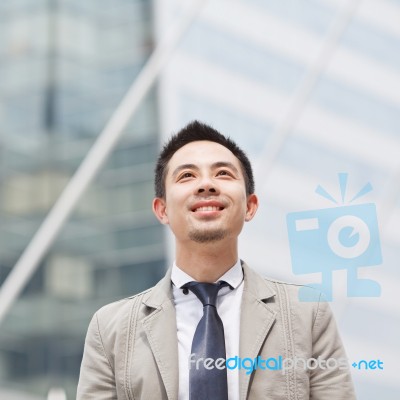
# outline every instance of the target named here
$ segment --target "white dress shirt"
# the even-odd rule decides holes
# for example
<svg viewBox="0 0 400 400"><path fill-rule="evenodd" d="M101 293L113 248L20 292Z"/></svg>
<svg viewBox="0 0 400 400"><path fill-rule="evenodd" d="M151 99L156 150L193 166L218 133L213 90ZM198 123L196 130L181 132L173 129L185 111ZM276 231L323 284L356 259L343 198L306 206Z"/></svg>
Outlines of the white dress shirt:
<svg viewBox="0 0 400 400"><path fill-rule="evenodd" d="M196 328L203 315L203 305L193 292L189 291L185 296L181 287L194 279L184 272L174 262L172 270L171 277L173 285L173 295L176 312L177 326L178 351L179 369L179 391L178 400L187 400L189 397L189 360L192 342ZM223 323L224 328L226 351L226 358L233 357L239 355L240 312L243 289L243 272L239 259L234 266L230 269L219 279L227 282L233 289L233 290L228 287L224 287L219 290L217 300L217 311ZM227 369L228 393L229 400L235 400L239 399L239 373L238 369Z"/></svg>

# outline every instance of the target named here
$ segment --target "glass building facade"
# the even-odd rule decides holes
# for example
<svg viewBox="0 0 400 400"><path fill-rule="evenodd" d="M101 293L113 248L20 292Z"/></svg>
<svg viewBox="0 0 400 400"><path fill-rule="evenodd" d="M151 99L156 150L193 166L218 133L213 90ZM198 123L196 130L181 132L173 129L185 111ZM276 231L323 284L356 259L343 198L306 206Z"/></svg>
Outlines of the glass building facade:
<svg viewBox="0 0 400 400"><path fill-rule="evenodd" d="M239 256L263 275L285 281L308 284L321 282L321 273L295 274L293 270L286 217L289 213L334 208L341 213L361 188L369 182L374 190L350 204L372 203L376 204L383 263L366 267L361 263L358 269L359 276L380 283L383 295L374 298L346 297L347 272L340 259L333 274L334 300L331 304L351 363L360 360L385 360L385 369L379 372L351 367L358 398L364 400L377 398L396 399L400 390L396 365L399 354L396 337L400 334L400 312L395 306L400 278L398 264L400 253L399 157L400 151L400 2L395 0L350 1L346 0L217 0L207 2L165 72L161 84L161 108L165 117L161 125L167 135L194 118L207 122L239 143L247 152L255 167L256 192L259 196L260 206L254 219L246 225L239 241ZM163 5L162 20L166 30L173 20L182 3L177 0L159 0ZM341 197L338 173L349 173L345 196ZM319 185L326 189L336 202L330 201L314 192ZM306 251L310 253L314 245L310 243Z"/></svg>
<svg viewBox="0 0 400 400"><path fill-rule="evenodd" d="M346 298L346 270L335 271L332 307L350 360L383 359L384 371L352 371L359 399L397 399L399 390L397 367L400 318L396 300L400 278L397 264L400 254L399 156L400 152L400 0L212 0L205 3L162 73L156 88L150 92L129 124L116 149L85 194L42 263L0 327L0 398L11 399L43 400L51 387L63 387L69 399L74 398L85 333L92 313L102 305L149 287L163 275L169 249L173 249L150 209L154 160L161 140L193 119L203 120L234 139L246 150L255 166L256 189L261 203L255 219L246 225L240 241L240 257L263 275L298 283L319 282L320 275L295 275L292 269L286 219L288 213L336 206L314 193L319 184L340 200L337 173L348 172L348 199L369 181L374 190L358 202L376 203L383 259L382 265L360 268L361 276L379 281L383 294L378 298ZM163 37L192 2L179 0L17 0L0 2L0 284L2 283L147 59L158 39ZM358 2L338 39L326 54L326 63L305 100L297 103L296 113L289 112L306 78L311 74L338 21L353 4ZM270 164L271 150L276 145L283 122L290 126Z"/></svg>
<svg viewBox="0 0 400 400"><path fill-rule="evenodd" d="M0 3L0 284L3 282L109 118L153 50L153 9L150 1L132 0L19 0ZM74 399L87 326L94 311L104 304L136 293L151 286L163 275L166 263L163 230L151 211L154 161L159 147L159 126L156 88L144 100L106 164L89 188L41 264L2 324L0 330L0 398L35 399L45 399L49 390L54 387L64 388L68 399Z"/></svg>

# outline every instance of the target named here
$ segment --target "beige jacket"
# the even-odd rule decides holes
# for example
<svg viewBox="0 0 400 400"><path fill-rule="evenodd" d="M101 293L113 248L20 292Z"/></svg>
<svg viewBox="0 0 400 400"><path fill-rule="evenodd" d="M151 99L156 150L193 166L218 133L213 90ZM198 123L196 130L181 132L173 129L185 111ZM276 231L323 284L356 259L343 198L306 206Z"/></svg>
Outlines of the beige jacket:
<svg viewBox="0 0 400 400"><path fill-rule="evenodd" d="M169 270L167 275L154 287L137 295L105 306L95 314L90 324L86 339L77 396L77 400L139 400L178 400L178 356L175 312ZM260 355L264 359L305 359L338 360L346 357L330 308L326 302L298 302L298 286L264 279L242 263L244 272L244 287L241 310L240 347L239 357L253 359ZM244 369L240 370L240 399L303 400L351 400L355 398L349 369L336 368L320 368L305 370L302 362L297 362L297 367L286 370L258 369L248 375ZM335 361L329 362L334 367Z"/></svg>

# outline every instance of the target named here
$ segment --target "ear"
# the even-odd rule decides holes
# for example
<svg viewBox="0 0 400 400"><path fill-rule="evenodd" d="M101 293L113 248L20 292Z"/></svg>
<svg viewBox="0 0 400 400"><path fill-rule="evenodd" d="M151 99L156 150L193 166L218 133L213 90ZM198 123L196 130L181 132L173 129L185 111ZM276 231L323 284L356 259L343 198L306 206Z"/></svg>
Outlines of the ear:
<svg viewBox="0 0 400 400"><path fill-rule="evenodd" d="M258 208L258 199L256 195L254 194L249 194L247 198L247 209L245 219L246 222L250 221L254 216L255 215Z"/></svg>
<svg viewBox="0 0 400 400"><path fill-rule="evenodd" d="M155 215L160 222L160 223L164 224L168 224L169 222L166 211L166 203L164 199L157 197L153 199L152 208Z"/></svg>

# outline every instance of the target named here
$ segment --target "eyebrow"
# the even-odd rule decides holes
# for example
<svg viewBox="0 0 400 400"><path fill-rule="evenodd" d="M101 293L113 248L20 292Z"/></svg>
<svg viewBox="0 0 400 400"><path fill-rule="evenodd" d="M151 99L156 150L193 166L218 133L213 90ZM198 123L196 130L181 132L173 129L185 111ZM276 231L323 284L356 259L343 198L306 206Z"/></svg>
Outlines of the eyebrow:
<svg viewBox="0 0 400 400"><path fill-rule="evenodd" d="M216 168L226 167L231 169L237 174L239 174L239 172L232 162L218 161L220 162L213 163L211 166L212 169L218 169ZM199 170L199 168L197 165L188 163L190 164L183 164L179 166L173 171L172 176L174 179L181 171L186 169Z"/></svg>
<svg viewBox="0 0 400 400"><path fill-rule="evenodd" d="M216 169L217 168L226 167L232 169L234 172L238 174L239 172L233 163L229 162L217 162L213 164L212 163L212 168Z"/></svg>

